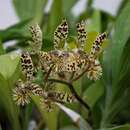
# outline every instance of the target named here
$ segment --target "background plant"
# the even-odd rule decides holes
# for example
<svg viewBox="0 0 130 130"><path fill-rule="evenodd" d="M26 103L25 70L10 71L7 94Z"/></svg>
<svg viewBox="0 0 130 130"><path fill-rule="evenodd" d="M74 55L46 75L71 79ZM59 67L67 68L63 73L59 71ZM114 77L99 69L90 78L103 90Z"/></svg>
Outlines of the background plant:
<svg viewBox="0 0 130 130"><path fill-rule="evenodd" d="M75 89L82 98L90 105L92 113L91 118L92 125L93 129L110 130L130 130L129 119L130 119L129 114L129 78L130 74L129 69L130 66L129 59L130 54L129 53L130 45L129 47L130 26L129 28L130 16L129 14L130 10L130 1L125 1L123 2L118 14L117 17L112 17L105 13L91 8L92 1L89 1L89 8L86 9L83 14L76 18L70 14L70 10L76 1L74 0L71 1L69 0L64 1L60 0L55 0L52 5L50 12L46 14L46 13L42 11L46 4L47 0L30 0L26 1L22 0L13 0L14 7L20 19L19 23L4 30L0 30L0 74L0 119L1 129L24 130L28 129L28 125L33 118L37 123L37 129L45 129L46 127L50 130L61 129L61 130L78 129L84 129L87 124L84 120L80 122L77 129L72 123L75 119L70 120L62 111L56 110L50 113L46 113L42 108L41 110L37 97L33 97L33 103L32 103L25 107L20 108L16 106L12 100L12 89L15 83L19 78L21 73L20 66L20 61L19 56L11 52L20 48L28 49L27 41L31 39L27 26L35 22L38 22L43 32L43 50L51 50L53 46L53 40L52 42L53 33L57 26L63 18L67 18L71 27L70 32L71 37L68 42L73 46L75 31L74 23L83 20L87 19L91 19L92 22L87 25L88 35L88 40L86 45L86 51L89 51L92 44L96 36L100 32L107 31L109 35L108 37L107 46L104 51L100 58L102 64L103 70L103 75L101 79L95 82L90 82L86 76L74 83ZM88 114L84 108L81 108L79 103L75 104L67 105L67 107L81 115L82 119L88 120ZM3 46L6 42L12 40L16 40L16 44L12 46L5 49L4 50ZM70 113L66 113L71 117L72 111ZM61 88L61 84L57 84L58 87ZM66 112L66 108L62 108L65 112Z"/></svg>

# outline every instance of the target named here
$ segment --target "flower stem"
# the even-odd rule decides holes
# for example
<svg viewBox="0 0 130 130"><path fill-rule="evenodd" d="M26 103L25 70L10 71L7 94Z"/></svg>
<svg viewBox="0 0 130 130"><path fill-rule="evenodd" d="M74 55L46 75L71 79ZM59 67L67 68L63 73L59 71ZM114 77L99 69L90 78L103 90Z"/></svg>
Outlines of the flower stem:
<svg viewBox="0 0 130 130"><path fill-rule="evenodd" d="M74 93L75 98L88 110L90 110L90 107L89 106L86 102L81 99L83 98L80 98L80 97L75 90L74 87L71 82L67 82L62 80L54 79L48 79L48 81L50 81L59 83L67 85L72 93L73 95Z"/></svg>

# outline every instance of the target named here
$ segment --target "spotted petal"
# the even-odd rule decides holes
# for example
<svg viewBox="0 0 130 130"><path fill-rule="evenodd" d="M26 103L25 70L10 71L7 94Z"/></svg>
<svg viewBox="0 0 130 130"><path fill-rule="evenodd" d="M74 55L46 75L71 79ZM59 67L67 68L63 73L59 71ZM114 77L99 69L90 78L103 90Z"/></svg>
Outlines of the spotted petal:
<svg viewBox="0 0 130 130"><path fill-rule="evenodd" d="M107 34L105 33L103 33L99 35L94 42L91 50L90 55L96 58L101 51L101 48L102 44L106 38Z"/></svg>
<svg viewBox="0 0 130 130"><path fill-rule="evenodd" d="M32 48L32 51L35 52L40 51L42 46L42 32L38 24L33 24L35 25L30 26L29 30L30 30L32 36L32 40L33 40L30 44Z"/></svg>
<svg viewBox="0 0 130 130"><path fill-rule="evenodd" d="M78 37L77 35L78 45L78 47L82 50L83 50L85 42L86 42L87 37L87 33L85 29L85 22L83 21L79 23L78 22L76 26L77 28Z"/></svg>
<svg viewBox="0 0 130 130"><path fill-rule="evenodd" d="M57 27L54 33L54 49L59 49L61 45L65 40L67 38L68 32L68 24L66 20L67 19L64 19L61 24Z"/></svg>
<svg viewBox="0 0 130 130"><path fill-rule="evenodd" d="M22 72L25 74L26 78L27 81L32 80L34 71L34 68L32 60L28 52L23 52L21 55L21 60L22 68Z"/></svg>

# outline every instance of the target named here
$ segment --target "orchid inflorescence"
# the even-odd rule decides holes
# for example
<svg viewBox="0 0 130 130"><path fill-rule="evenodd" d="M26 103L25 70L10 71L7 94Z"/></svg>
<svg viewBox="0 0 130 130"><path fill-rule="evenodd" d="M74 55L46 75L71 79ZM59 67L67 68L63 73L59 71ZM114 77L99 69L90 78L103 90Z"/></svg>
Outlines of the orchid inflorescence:
<svg viewBox="0 0 130 130"><path fill-rule="evenodd" d="M16 87L13 91L13 98L15 102L19 105L24 105L30 102L30 99L31 95L36 95L40 97L41 98L41 102L50 110L52 105L56 102L61 103L71 102L75 101L75 97L72 92L72 94L71 94L60 92L59 92L55 89L53 90L50 86L55 84L48 79L54 78L63 81L72 82L79 79L83 74L87 74L87 77L91 80L98 80L102 74L102 70L98 57L101 52L102 43L103 43L106 38L106 33L103 33L99 35L93 43L90 53L85 52L84 50L84 46L86 43L87 37L87 33L85 27L85 22L78 23L76 26L77 28L77 37L76 44L77 48L73 49L67 49L70 48L66 46L67 42L68 32L68 24L66 20L67 19L64 19L61 24L57 27L54 33L54 50L53 50L46 52L41 50L42 46L42 32L39 27L38 24L31 26L29 30L30 30L32 37L32 41L29 42L32 49L32 51L30 52L24 51L21 55L21 59L22 71L25 77L25 81L21 80L21 79L16 83ZM44 75L45 79L44 77L43 87L40 85L34 82L36 78L36 74L40 69ZM36 56L37 62L34 63L33 58L31 57Z"/></svg>

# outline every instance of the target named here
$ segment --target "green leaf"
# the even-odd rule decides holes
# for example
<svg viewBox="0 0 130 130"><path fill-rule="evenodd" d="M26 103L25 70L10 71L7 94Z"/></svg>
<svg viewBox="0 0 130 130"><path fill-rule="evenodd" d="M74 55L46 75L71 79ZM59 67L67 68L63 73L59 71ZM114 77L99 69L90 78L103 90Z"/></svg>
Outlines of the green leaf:
<svg viewBox="0 0 130 130"><path fill-rule="evenodd" d="M129 14L130 10L130 2L128 2L122 11L120 15L117 19L115 26L115 31L112 40L112 44L104 54L103 61L103 72L104 72L103 76L104 84L106 89L106 93L104 103L105 101L102 117L101 123L100 123L102 128L103 128L109 125L113 122L117 120L117 118L116 118L119 113L128 106L127 102L123 102L128 98L127 92L130 85L129 82L129 57L126 58L126 56L129 52L128 46L127 45L127 49L125 49L130 35L130 31L129 24L130 18ZM124 49L126 54L125 55L124 54Z"/></svg>
<svg viewBox="0 0 130 130"><path fill-rule="evenodd" d="M45 38L43 39L42 50L45 51L49 51L53 49L53 44L52 40L47 39L49 38Z"/></svg>
<svg viewBox="0 0 130 130"><path fill-rule="evenodd" d="M32 110L33 105L32 102L26 106L24 110L23 117L21 122L23 129L23 130L27 130L28 128L28 124L30 123L30 119L32 114L33 108Z"/></svg>
<svg viewBox="0 0 130 130"><path fill-rule="evenodd" d="M88 87L84 93L84 98L91 107L93 107L99 99L103 94L104 92L104 88L101 82L102 81L96 81L96 82L92 84L92 85Z"/></svg>
<svg viewBox="0 0 130 130"><path fill-rule="evenodd" d="M130 84L129 80L130 74L130 59L129 61L130 55L129 53L130 47L129 41L130 42L129 40L124 48L123 53L123 54L121 58L121 70L119 75L118 82L116 89L115 90L117 91L113 91L113 93L115 96L115 103L116 101L116 100L120 99L122 95L126 95L127 94L126 91L128 91ZM122 106L128 105L126 102L124 105L124 102L122 102Z"/></svg>
<svg viewBox="0 0 130 130"><path fill-rule="evenodd" d="M100 32L101 30L101 18L100 11L99 10L95 10L92 15L91 20L90 18L90 23L87 24L86 29L88 32Z"/></svg>
<svg viewBox="0 0 130 130"><path fill-rule="evenodd" d="M65 127L59 130L79 130L79 129L73 126L67 126L69 127Z"/></svg>
<svg viewBox="0 0 130 130"><path fill-rule="evenodd" d="M89 53L91 51L92 45L96 38L96 36L99 34L96 32L90 32L89 31L88 36L85 46L85 51Z"/></svg>
<svg viewBox="0 0 130 130"><path fill-rule="evenodd" d="M62 0L53 0L53 2L49 17L48 21L47 28L45 31L45 33L47 36L48 37L52 39L53 35L54 32L57 27L61 22L63 17L63 9L61 8L63 8L62 4Z"/></svg>
<svg viewBox="0 0 130 130"><path fill-rule="evenodd" d="M63 11L65 16L70 16L71 10L73 6L74 6L77 1L78 0L62 0L64 6L63 7Z"/></svg>
<svg viewBox="0 0 130 130"><path fill-rule="evenodd" d="M124 125L111 128L107 128L101 129L99 130L130 130L130 125L128 124Z"/></svg>
<svg viewBox="0 0 130 130"><path fill-rule="evenodd" d="M115 30L114 35L112 39L112 55L113 53L112 58L112 71L113 83L115 84L117 83L119 74L121 64L120 66L120 64L121 56L124 48L126 44L128 39L129 39L130 35L130 25L129 27L130 17L129 13L130 11L130 2L129 0L125 7L122 11L116 22L115 26Z"/></svg>
<svg viewBox="0 0 130 130"><path fill-rule="evenodd" d="M30 19L27 19L16 24L4 30L0 30L0 36L1 40L3 43L9 41L10 40L23 39L27 38L28 34L27 36L27 28L26 30L27 26L32 19L28 18Z"/></svg>
<svg viewBox="0 0 130 130"><path fill-rule="evenodd" d="M14 84L8 79L2 75L3 73L0 73L0 92L1 97L0 100L0 110L4 110L2 112L3 116L1 117L6 119L7 117L7 121L8 119L10 124L11 124L10 126L11 128L9 129L18 130L20 129L19 117L18 118L19 114L18 116L18 110L14 104L12 100L12 89ZM8 74L8 67L9 66L5 65L5 68L3 67L1 68L0 66L0 71L1 72L1 69L4 69L6 72L7 70L6 74L7 72ZM7 64L7 62L5 62L2 60L3 63L2 64L6 63L4 64ZM1 58L3 56L0 56L0 61L3 58ZM1 61L0 64L1 67L1 63ZM12 77L14 76L13 74ZM3 117L4 115L5 117Z"/></svg>
<svg viewBox="0 0 130 130"><path fill-rule="evenodd" d="M104 55L104 78L106 89L105 107L101 123L101 126L104 127L108 124L115 120L115 118L119 113L122 109L126 108L127 104L126 101L124 104L124 100L127 100L127 89L130 84L129 83L129 75L130 77L129 70L129 57L125 57L130 55L125 55L128 54L129 50L127 44L128 38L129 40L130 32L129 24L130 18L129 14L130 8L130 2L128 2L122 11L119 17L116 22L114 35L112 39L112 50L111 47L110 47L108 52ZM124 49L126 53L124 56ZM112 74L111 76L111 72L112 70ZM126 48L127 46L127 49L124 48ZM111 65L112 63L112 67Z"/></svg>
<svg viewBox="0 0 130 130"><path fill-rule="evenodd" d="M112 54L111 49L112 51L112 44L109 44L107 48L106 48L104 53L103 54L102 66L103 68L103 78L104 84L106 87L107 90L111 85L112 87L112 82L111 77L112 79L112 65L111 67Z"/></svg>
<svg viewBox="0 0 130 130"><path fill-rule="evenodd" d="M5 51L2 44L1 39L0 42L0 55L4 54L5 52Z"/></svg>
<svg viewBox="0 0 130 130"><path fill-rule="evenodd" d="M11 55L5 54L7 55L1 55L0 58L0 62L1 60L0 65L0 72L3 76L5 79L11 79L9 78L14 77L12 76L17 73L14 72L17 72L15 71L19 69L17 68L19 64L20 60L20 57L16 54L9 54Z"/></svg>
<svg viewBox="0 0 130 130"><path fill-rule="evenodd" d="M86 43L84 48L87 53L89 53L91 50L93 43L96 39L96 37L100 34L97 32L88 32L87 36L88 34L87 38ZM102 45L103 50L107 47L109 42L107 41L109 40L105 40Z"/></svg>
<svg viewBox="0 0 130 130"><path fill-rule="evenodd" d="M40 22L41 18L42 18L43 10L44 7L47 1L48 0L13 0L13 3L17 14L21 20L24 20L29 18L33 18L36 22Z"/></svg>
<svg viewBox="0 0 130 130"><path fill-rule="evenodd" d="M42 118L43 121L44 119L47 126L48 130L57 130L57 118L59 109L58 108L54 108L52 112L48 112L46 108L44 107L46 106L41 106L40 99L38 96L32 96L32 99L36 105L41 114Z"/></svg>

